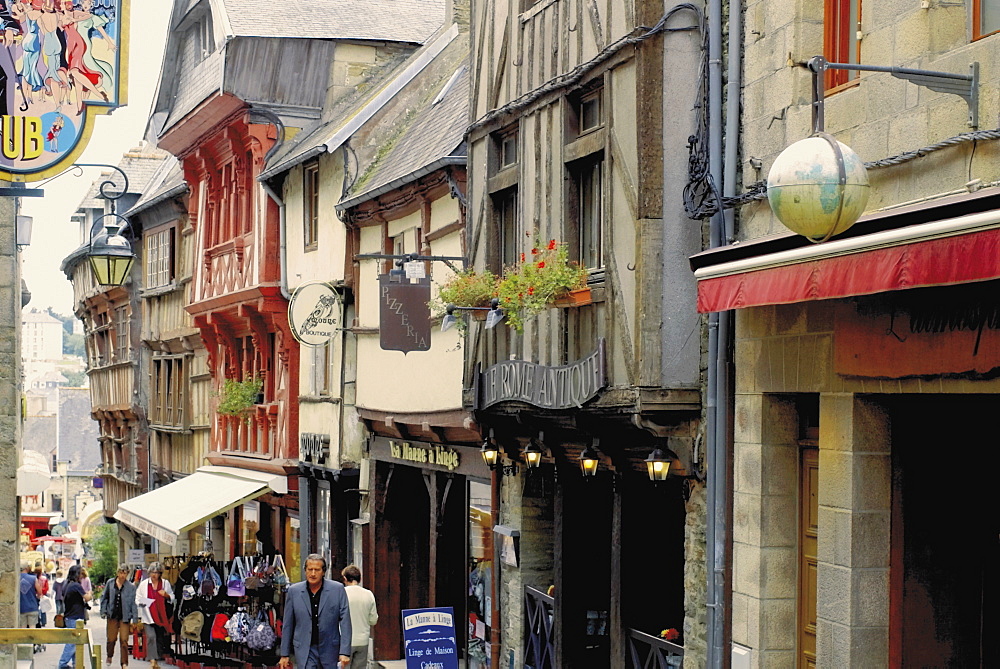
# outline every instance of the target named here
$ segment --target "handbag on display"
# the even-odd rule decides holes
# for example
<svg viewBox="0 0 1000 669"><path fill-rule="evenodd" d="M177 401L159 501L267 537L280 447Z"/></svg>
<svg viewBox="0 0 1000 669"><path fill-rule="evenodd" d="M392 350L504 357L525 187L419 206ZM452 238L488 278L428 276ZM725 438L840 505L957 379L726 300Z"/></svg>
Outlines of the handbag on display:
<svg viewBox="0 0 1000 669"><path fill-rule="evenodd" d="M181 630L181 637L188 640L195 641L200 641L202 631L204 624L204 614L199 611L192 611L183 618Z"/></svg>
<svg viewBox="0 0 1000 669"><path fill-rule="evenodd" d="M245 575L241 558L235 557L227 581L227 595L231 597L242 597L246 595L245 580Z"/></svg>
<svg viewBox="0 0 1000 669"><path fill-rule="evenodd" d="M252 562L248 572L249 572L244 581L245 588L248 590L255 590L259 588L261 584L261 579L258 570L259 565L253 565Z"/></svg>
<svg viewBox="0 0 1000 669"><path fill-rule="evenodd" d="M223 613L219 613L214 615L211 631L211 639L217 641L229 641L230 639L229 633L226 627L229 620L229 616Z"/></svg>
<svg viewBox="0 0 1000 669"><path fill-rule="evenodd" d="M228 630L230 639L234 642L239 643L244 643L250 630L251 621L246 611L240 609L233 615L225 625L226 630Z"/></svg>
<svg viewBox="0 0 1000 669"><path fill-rule="evenodd" d="M269 623L262 609L253 623L246 638L246 646L252 650L259 651L266 651L271 649L275 644L277 637L273 629Z"/></svg>
<svg viewBox="0 0 1000 669"><path fill-rule="evenodd" d="M280 553L276 555L274 562L274 569L273 582L279 586L285 586L289 584L289 579L282 555Z"/></svg>
<svg viewBox="0 0 1000 669"><path fill-rule="evenodd" d="M53 621L54 627L59 628L66 628L65 622L65 618L64 614L56 614Z"/></svg>

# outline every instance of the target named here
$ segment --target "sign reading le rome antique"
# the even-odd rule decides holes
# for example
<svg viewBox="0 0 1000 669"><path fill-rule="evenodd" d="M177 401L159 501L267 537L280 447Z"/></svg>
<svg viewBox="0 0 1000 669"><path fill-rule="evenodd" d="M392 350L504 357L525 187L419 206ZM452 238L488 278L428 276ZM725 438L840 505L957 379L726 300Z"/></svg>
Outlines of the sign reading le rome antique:
<svg viewBox="0 0 1000 669"><path fill-rule="evenodd" d="M333 338L341 321L341 301L339 295L327 283L316 282L305 284L296 289L289 303L288 314L290 327L295 338L303 345L315 347L324 345Z"/></svg>
<svg viewBox="0 0 1000 669"><path fill-rule="evenodd" d="M15 182L37 181L59 173L75 161L85 148L93 131L94 118L126 104L128 62L129 0L8 0L0 3L0 167L0 180Z"/></svg>
<svg viewBox="0 0 1000 669"><path fill-rule="evenodd" d="M547 409L564 409L578 407L595 396L606 385L605 370L605 340L600 337L596 350L582 359L564 366L550 367L519 360L510 360L499 362L481 373L479 380L478 409L482 409L502 401L519 401Z"/></svg>

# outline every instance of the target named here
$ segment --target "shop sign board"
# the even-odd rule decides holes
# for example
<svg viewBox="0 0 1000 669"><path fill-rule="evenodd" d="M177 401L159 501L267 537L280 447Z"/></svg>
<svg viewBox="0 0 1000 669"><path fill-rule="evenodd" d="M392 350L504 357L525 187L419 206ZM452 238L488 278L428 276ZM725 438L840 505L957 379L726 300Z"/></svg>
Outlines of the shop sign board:
<svg viewBox="0 0 1000 669"><path fill-rule="evenodd" d="M126 104L127 90L129 19L129 0L85 0L68 5L58 0L39 2L0 2L0 75L0 180L13 182L36 181L61 173L81 155L91 137L95 118Z"/></svg>
<svg viewBox="0 0 1000 669"><path fill-rule="evenodd" d="M392 281L389 275L379 275L380 333L380 347L384 350L395 350L407 353L413 351L426 351L430 349L431 339L431 324L429 302L431 298L430 278L400 281Z"/></svg>
<svg viewBox="0 0 1000 669"><path fill-rule="evenodd" d="M326 345L335 335L342 320L340 296L330 285L322 282L311 282L303 285L296 289L291 298L288 308L289 325L295 339L305 346L316 347Z"/></svg>
<svg viewBox="0 0 1000 669"><path fill-rule="evenodd" d="M128 549L126 553L126 562L130 565L145 565L144 550L142 549Z"/></svg>
<svg viewBox="0 0 1000 669"><path fill-rule="evenodd" d="M371 456L379 460L417 465L423 468L440 470L470 476L484 478L489 477L490 473L477 449L466 447L381 437L373 437L371 443Z"/></svg>
<svg viewBox="0 0 1000 669"><path fill-rule="evenodd" d="M597 347L592 353L578 361L562 366L545 366L521 360L506 360L493 365L479 375L475 409L484 409L501 401L518 401L546 409L557 409L580 408L606 386L605 361L605 338L599 338Z"/></svg>
<svg viewBox="0 0 1000 669"><path fill-rule="evenodd" d="M441 607L439 608L412 609L402 610L403 633L406 664L407 669L458 669L458 652L453 607Z"/></svg>
<svg viewBox="0 0 1000 669"><path fill-rule="evenodd" d="M313 464L325 465L330 455L330 436L325 434L304 433L300 435L300 459Z"/></svg>

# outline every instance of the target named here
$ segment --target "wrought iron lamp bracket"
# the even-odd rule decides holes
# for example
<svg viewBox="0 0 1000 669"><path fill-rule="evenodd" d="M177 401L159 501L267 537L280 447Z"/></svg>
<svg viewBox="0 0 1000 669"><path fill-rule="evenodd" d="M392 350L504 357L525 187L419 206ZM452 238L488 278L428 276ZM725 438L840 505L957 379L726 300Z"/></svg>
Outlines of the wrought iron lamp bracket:
<svg viewBox="0 0 1000 669"><path fill-rule="evenodd" d="M895 77L909 81L919 86L923 86L937 92L957 95L966 101L969 109L968 118L968 125L973 128L978 128L979 86L979 62L970 63L970 73L966 75L891 66L882 66L845 63L831 63L821 56L815 56L807 62L813 76L813 99L812 104L813 132L823 132L825 123L824 114L824 74L827 69L882 72L890 73Z"/></svg>

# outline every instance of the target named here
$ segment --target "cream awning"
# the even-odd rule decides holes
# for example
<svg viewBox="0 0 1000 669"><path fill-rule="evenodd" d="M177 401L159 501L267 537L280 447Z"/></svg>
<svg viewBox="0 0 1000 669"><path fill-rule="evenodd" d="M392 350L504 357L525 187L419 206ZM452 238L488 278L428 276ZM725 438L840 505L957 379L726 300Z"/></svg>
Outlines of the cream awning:
<svg viewBox="0 0 1000 669"><path fill-rule="evenodd" d="M287 493L287 479L283 476L230 467L207 466L182 479L120 503L114 518L138 531L149 535L167 544L174 545L181 534L228 510L268 492Z"/></svg>

